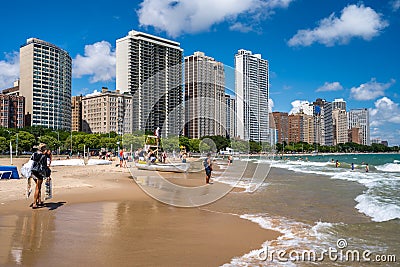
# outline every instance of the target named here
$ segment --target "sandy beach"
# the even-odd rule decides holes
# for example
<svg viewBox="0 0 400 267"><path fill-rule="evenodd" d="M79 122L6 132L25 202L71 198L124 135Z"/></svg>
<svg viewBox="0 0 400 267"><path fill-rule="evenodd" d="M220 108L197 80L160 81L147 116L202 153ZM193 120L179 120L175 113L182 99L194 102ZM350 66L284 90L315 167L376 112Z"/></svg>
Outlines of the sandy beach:
<svg viewBox="0 0 400 267"><path fill-rule="evenodd" d="M90 264L103 266L219 266L254 249L259 249L266 240L276 239L280 233L263 229L255 223L242 219L235 215L213 212L203 208L179 208L163 204L145 194L134 181L128 169L116 167L116 162L110 165L78 166L52 166L53 188L54 195L43 208L32 210L29 206L33 200L32 194L28 200L25 195L27 179L0 180L0 238L2 242L0 249L0 266L70 266L86 266ZM168 173L167 178L171 181L184 186L198 186L204 182L203 171L185 177ZM13 163L19 169L28 159L16 158ZM0 165L9 165L9 159L4 158L0 160ZM135 175L142 175L144 171L135 170Z"/></svg>

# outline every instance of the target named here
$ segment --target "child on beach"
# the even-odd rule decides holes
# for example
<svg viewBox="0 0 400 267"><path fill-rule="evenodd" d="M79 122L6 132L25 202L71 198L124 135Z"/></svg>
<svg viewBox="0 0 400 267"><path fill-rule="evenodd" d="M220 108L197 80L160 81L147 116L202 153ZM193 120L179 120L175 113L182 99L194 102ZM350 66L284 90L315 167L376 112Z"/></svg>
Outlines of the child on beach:
<svg viewBox="0 0 400 267"><path fill-rule="evenodd" d="M212 153L208 153L207 156L208 157L204 159L204 164L203 162L204 166L206 175L206 184L210 184L210 181L212 169L211 154Z"/></svg>
<svg viewBox="0 0 400 267"><path fill-rule="evenodd" d="M228 158L228 166L229 166L233 163L233 159L232 155L229 155Z"/></svg>

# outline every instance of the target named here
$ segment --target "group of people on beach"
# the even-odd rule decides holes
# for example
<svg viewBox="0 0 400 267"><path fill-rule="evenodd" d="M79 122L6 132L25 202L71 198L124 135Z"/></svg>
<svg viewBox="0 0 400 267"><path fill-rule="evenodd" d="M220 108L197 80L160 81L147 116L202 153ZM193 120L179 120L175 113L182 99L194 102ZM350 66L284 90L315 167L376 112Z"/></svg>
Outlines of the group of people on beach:
<svg viewBox="0 0 400 267"><path fill-rule="evenodd" d="M32 161L31 172L31 176L28 178L27 195L28 198L32 191L32 181L33 179L36 185L35 187L34 200L31 206L34 209L44 205L42 198L42 185L44 180L48 180L45 182L50 182L51 178L51 172L50 167L52 159L52 155L51 150L47 149L47 145L42 143L36 147L37 151L33 153L30 159Z"/></svg>

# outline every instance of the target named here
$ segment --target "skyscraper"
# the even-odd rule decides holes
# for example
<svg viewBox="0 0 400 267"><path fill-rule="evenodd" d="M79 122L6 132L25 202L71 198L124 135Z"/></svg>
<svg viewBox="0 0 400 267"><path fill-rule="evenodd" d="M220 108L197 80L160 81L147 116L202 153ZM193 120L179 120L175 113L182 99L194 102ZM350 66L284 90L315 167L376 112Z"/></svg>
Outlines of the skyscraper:
<svg viewBox="0 0 400 267"><path fill-rule="evenodd" d="M50 128L71 130L71 84L72 60L68 53L64 50L50 43L34 38L28 38L26 43L20 49L20 95L25 97L25 112L31 115L31 123L33 126L38 125Z"/></svg>
<svg viewBox="0 0 400 267"><path fill-rule="evenodd" d="M277 129L277 136L278 134L277 142L281 144L284 142L288 143L289 132L288 123L288 113L284 112L273 112L273 116L275 124L275 128Z"/></svg>
<svg viewBox="0 0 400 267"><path fill-rule="evenodd" d="M78 96L73 96L71 100L72 115L71 116L71 131L78 132L82 131L82 95Z"/></svg>
<svg viewBox="0 0 400 267"><path fill-rule="evenodd" d="M348 112L348 125L349 129L355 128L359 128L361 140L361 144L366 145L370 145L370 132L369 117L369 113L368 109L364 108L360 108L362 109L353 109Z"/></svg>
<svg viewBox="0 0 400 267"><path fill-rule="evenodd" d="M235 82L237 117L237 134L241 139L259 141L268 141L269 127L269 110L268 106L269 92L269 85L268 62L267 60L261 58L261 54L254 54L250 51L241 49L235 56Z"/></svg>
<svg viewBox="0 0 400 267"><path fill-rule="evenodd" d="M226 127L227 135L231 138L235 138L237 135L236 128L237 130L236 121L236 99L235 97L228 94L225 95L226 105Z"/></svg>
<svg viewBox="0 0 400 267"><path fill-rule="evenodd" d="M193 55L185 57L185 135L191 138L198 138L205 136L226 135L226 118L225 95L225 80L224 67L222 63L216 61L212 58L207 56L202 52L195 52Z"/></svg>
<svg viewBox="0 0 400 267"><path fill-rule="evenodd" d="M348 127L347 114L345 110L338 108L337 108L332 111L332 115L334 139L334 145L346 143L348 142Z"/></svg>
<svg viewBox="0 0 400 267"><path fill-rule="evenodd" d="M330 146L333 145L333 134L332 111L332 103L322 99L318 98L314 103L314 139L317 144Z"/></svg>
<svg viewBox="0 0 400 267"><path fill-rule="evenodd" d="M136 31L130 31L127 36L121 38L116 41L116 88L122 92L130 92L133 96L133 122L132 127L133 131L138 130L149 130L154 131L158 126L162 136L177 135L182 131L183 115L184 117L182 105L183 100L182 85L182 67L183 51L179 43L152 35Z"/></svg>

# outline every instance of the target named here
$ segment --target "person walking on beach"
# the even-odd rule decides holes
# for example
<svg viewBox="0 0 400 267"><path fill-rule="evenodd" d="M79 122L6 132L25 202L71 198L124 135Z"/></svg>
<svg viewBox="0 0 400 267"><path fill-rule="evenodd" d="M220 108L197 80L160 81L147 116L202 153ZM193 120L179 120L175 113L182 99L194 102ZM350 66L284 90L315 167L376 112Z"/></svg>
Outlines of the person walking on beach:
<svg viewBox="0 0 400 267"><path fill-rule="evenodd" d="M122 148L119 152L120 167L122 168L123 166L123 152Z"/></svg>
<svg viewBox="0 0 400 267"><path fill-rule="evenodd" d="M34 201L32 204L32 208L34 209L38 208L39 205L43 205L43 202L41 200L41 188L43 181L44 177L46 176L48 167L47 166L46 144L41 143L38 147L38 151L34 153L31 157L32 162L33 160L32 173L32 177L35 181L36 185L34 196Z"/></svg>
<svg viewBox="0 0 400 267"><path fill-rule="evenodd" d="M229 155L228 158L228 166L229 166L233 163L233 159L232 155Z"/></svg>
<svg viewBox="0 0 400 267"><path fill-rule="evenodd" d="M210 180L211 176L212 168L211 153L208 153L207 156L208 157L204 159L204 164L203 162L204 166L206 175L206 184L210 184Z"/></svg>

